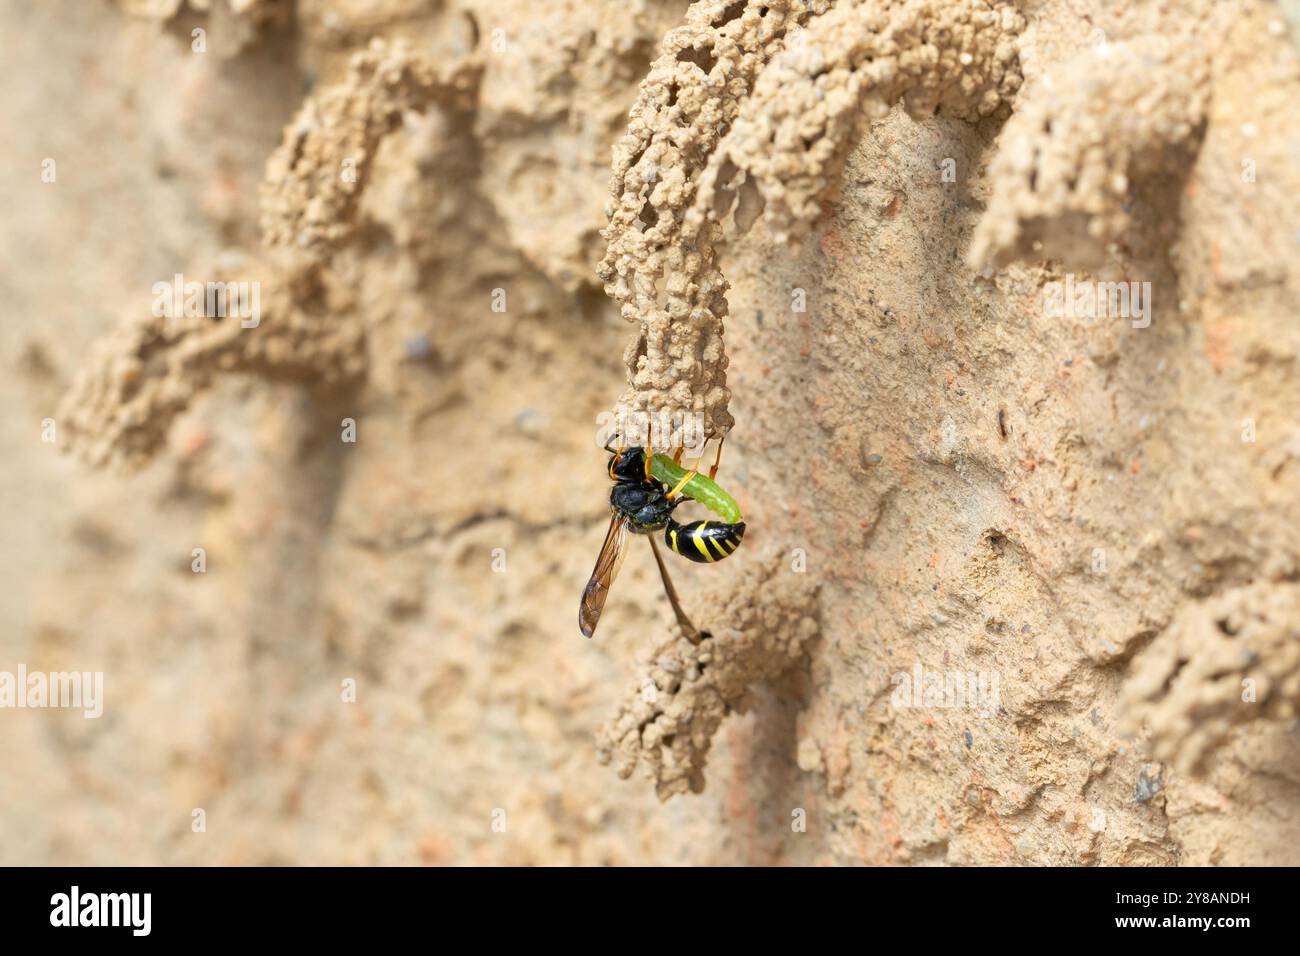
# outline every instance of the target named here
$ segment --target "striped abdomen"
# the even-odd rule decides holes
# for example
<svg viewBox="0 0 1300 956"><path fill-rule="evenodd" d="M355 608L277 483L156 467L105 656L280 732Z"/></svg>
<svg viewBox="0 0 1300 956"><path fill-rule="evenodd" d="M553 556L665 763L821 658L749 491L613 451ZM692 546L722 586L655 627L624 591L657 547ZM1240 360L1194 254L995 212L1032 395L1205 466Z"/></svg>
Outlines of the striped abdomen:
<svg viewBox="0 0 1300 956"><path fill-rule="evenodd" d="M676 553L698 563L711 563L729 556L740 546L746 527L744 522L733 524L707 520L681 524L670 519L665 532L667 545Z"/></svg>

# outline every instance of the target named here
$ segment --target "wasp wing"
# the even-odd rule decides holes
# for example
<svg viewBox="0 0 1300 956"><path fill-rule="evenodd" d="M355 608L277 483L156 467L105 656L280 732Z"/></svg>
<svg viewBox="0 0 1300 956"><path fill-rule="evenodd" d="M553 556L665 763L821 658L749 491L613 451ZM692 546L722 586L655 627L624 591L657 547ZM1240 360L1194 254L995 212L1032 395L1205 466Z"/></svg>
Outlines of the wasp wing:
<svg viewBox="0 0 1300 956"><path fill-rule="evenodd" d="M615 513L611 520L608 531L591 576L584 591L580 605L579 616L580 631L589 639L593 634L606 601L608 594L625 558L629 533L625 516Z"/></svg>

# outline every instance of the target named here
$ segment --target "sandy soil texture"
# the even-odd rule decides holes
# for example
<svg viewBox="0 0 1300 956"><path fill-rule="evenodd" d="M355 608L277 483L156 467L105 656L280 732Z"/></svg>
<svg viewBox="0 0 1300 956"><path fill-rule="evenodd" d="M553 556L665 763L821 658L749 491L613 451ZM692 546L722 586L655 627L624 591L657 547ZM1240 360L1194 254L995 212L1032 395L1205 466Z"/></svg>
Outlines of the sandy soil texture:
<svg viewBox="0 0 1300 956"><path fill-rule="evenodd" d="M6 216L0 231L6 528L0 555L0 705L5 672L103 674L103 713L0 706L0 863L1300 864L1300 12L1273 2L1041 0L540 0L62 0L0 8ZM708 438L727 438L719 480L745 507L745 545L723 562L669 562L689 615L711 636L697 647L679 637L648 547L635 538L594 640L579 636L576 607L610 518L601 426L611 415L696 416Z"/></svg>

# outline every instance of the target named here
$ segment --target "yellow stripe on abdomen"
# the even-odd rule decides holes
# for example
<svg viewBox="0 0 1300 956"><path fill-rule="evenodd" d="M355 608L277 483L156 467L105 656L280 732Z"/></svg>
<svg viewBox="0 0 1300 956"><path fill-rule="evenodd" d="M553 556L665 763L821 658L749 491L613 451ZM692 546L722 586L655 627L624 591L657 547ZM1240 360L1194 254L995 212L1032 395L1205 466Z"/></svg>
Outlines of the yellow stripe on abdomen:
<svg viewBox="0 0 1300 956"><path fill-rule="evenodd" d="M703 536L698 534L693 534L692 538L697 548L710 564L716 560L709 551L704 542Z"/></svg>

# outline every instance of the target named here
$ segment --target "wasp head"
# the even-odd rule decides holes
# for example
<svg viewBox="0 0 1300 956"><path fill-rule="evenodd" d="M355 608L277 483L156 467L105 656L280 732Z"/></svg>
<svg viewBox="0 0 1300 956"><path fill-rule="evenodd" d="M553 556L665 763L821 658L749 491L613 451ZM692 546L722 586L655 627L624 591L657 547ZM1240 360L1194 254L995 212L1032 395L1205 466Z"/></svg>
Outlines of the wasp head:
<svg viewBox="0 0 1300 956"><path fill-rule="evenodd" d="M620 482L641 482L647 479L647 467L645 450L637 445L614 453L610 460L608 468L609 475L612 480Z"/></svg>

